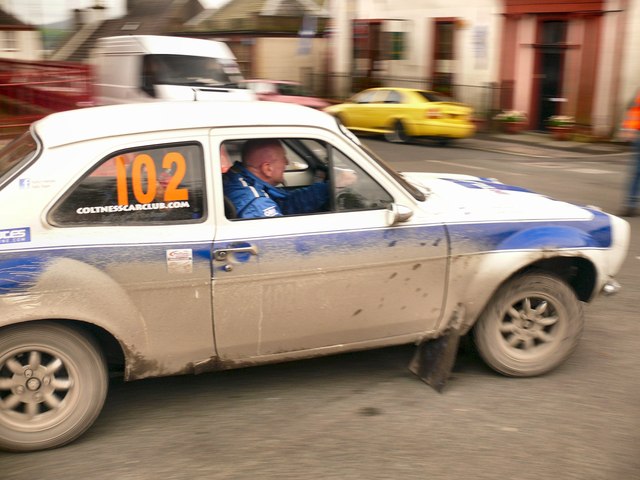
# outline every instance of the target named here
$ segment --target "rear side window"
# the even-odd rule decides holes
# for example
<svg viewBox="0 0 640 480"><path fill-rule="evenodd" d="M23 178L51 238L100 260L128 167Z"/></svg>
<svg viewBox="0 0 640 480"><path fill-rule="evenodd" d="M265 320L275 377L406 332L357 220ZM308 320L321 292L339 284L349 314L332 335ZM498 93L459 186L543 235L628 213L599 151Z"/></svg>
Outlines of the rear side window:
<svg viewBox="0 0 640 480"><path fill-rule="evenodd" d="M402 97L401 95L398 91L392 90L390 91L389 91L387 96L384 101L384 103L386 103L397 104L402 103Z"/></svg>
<svg viewBox="0 0 640 480"><path fill-rule="evenodd" d="M200 222L205 216L203 152L199 144L175 144L142 149L119 152L107 158L72 188L52 210L49 217L50 222L60 226L97 225L135 225Z"/></svg>
<svg viewBox="0 0 640 480"><path fill-rule="evenodd" d="M354 97L354 102L360 104L364 104L371 103L377 91L364 91L366 92L362 92Z"/></svg>
<svg viewBox="0 0 640 480"><path fill-rule="evenodd" d="M26 132L8 144L0 150L0 185L14 173L31 160L35 156L37 149L37 144L30 132Z"/></svg>
<svg viewBox="0 0 640 480"><path fill-rule="evenodd" d="M444 95L435 92L427 91L416 91L416 93L420 95L425 99L430 102L449 102L453 101L453 99Z"/></svg>

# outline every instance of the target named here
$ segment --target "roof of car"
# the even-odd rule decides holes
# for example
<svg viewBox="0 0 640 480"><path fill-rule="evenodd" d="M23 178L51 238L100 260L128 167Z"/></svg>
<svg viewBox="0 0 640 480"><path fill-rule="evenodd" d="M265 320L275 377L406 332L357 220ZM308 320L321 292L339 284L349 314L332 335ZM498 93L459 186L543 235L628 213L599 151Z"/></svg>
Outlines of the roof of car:
<svg viewBox="0 0 640 480"><path fill-rule="evenodd" d="M137 133L195 128L210 128L234 126L248 126L271 125L275 126L310 125L336 130L336 122L330 115L310 108L278 102L252 101L211 101L177 102L154 102L93 107L71 110L52 114L32 124L32 128L46 146L52 147L97 138Z"/></svg>

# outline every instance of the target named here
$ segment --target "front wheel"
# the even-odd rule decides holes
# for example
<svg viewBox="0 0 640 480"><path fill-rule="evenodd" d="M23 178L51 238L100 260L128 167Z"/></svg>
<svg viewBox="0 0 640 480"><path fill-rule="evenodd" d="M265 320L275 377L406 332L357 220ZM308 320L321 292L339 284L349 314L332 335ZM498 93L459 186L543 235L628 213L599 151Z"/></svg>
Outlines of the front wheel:
<svg viewBox="0 0 640 480"><path fill-rule="evenodd" d="M59 324L39 322L12 326L0 330L0 448L11 451L33 451L61 446L75 439L91 426L101 411L108 389L108 375L104 356L91 338L85 334Z"/></svg>
<svg viewBox="0 0 640 480"><path fill-rule="evenodd" d="M556 276L544 273L530 273L515 278L501 287L490 301L474 327L474 340L483 359L492 369L509 376L524 377L540 375L552 370L565 361L577 346L584 324L582 305L571 288Z"/></svg>

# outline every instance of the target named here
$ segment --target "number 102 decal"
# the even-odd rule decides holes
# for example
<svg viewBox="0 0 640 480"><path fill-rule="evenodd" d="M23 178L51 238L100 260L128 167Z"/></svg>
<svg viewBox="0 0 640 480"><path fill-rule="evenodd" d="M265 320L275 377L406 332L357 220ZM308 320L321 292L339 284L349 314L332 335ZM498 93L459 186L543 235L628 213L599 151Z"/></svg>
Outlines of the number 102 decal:
<svg viewBox="0 0 640 480"><path fill-rule="evenodd" d="M163 198L159 199L165 202L188 200L188 188L179 188L186 172L186 162L183 155L175 151L166 153L162 161L162 171L158 174L155 163L150 155L144 153L136 155L131 165L131 186L136 203L145 204L153 202L158 194L164 189ZM121 155L115 158L116 168L117 194L118 205L129 205L129 195L127 179L127 167L125 157ZM146 191L143 181L146 175Z"/></svg>

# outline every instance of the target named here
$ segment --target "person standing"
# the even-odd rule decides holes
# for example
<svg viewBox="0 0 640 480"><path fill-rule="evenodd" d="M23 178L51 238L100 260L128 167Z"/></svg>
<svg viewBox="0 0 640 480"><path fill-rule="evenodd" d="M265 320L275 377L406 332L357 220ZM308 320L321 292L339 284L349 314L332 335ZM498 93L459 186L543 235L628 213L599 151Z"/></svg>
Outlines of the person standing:
<svg viewBox="0 0 640 480"><path fill-rule="evenodd" d="M630 175L624 200L621 216L628 217L632 217L638 215L638 208L640 201L640 88L636 93L634 100L627 110L626 114L621 126L620 138L632 142L633 148L633 156L631 166Z"/></svg>

